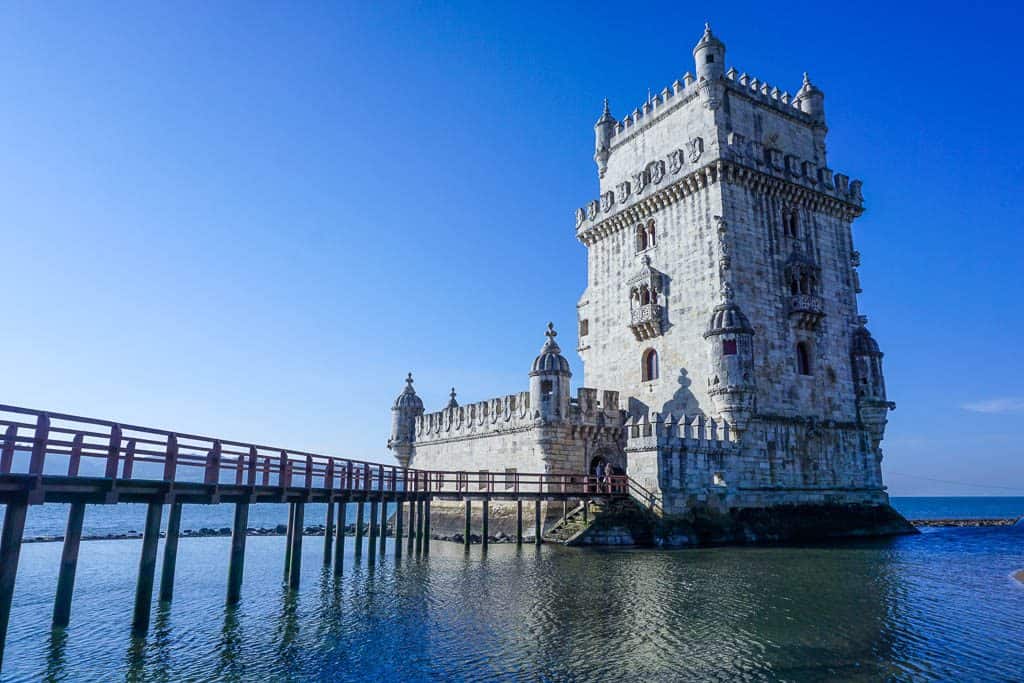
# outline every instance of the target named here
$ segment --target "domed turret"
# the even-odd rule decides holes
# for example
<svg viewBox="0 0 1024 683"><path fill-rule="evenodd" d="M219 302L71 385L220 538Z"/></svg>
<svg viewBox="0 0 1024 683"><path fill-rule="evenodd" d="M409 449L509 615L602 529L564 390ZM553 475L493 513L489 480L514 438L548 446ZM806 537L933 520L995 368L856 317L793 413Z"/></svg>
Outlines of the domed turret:
<svg viewBox="0 0 1024 683"><path fill-rule="evenodd" d="M887 422L887 413L896 406L887 400L882 365L883 353L865 325L866 319L862 318L851 337L851 355L858 413L860 421L871 435L874 450L878 451Z"/></svg>
<svg viewBox="0 0 1024 683"><path fill-rule="evenodd" d="M392 433L387 445L389 449L394 451L396 457L403 468L408 467L413 453L413 446L415 438L415 419L424 413L422 400L417 396L413 386L413 374L409 373L406 380L406 386L396 399L392 408Z"/></svg>
<svg viewBox="0 0 1024 683"><path fill-rule="evenodd" d="M693 50L696 70L696 79L699 83L702 80L715 81L721 79L724 73L725 51L726 45L713 34L709 23L705 23L705 29L702 37Z"/></svg>
<svg viewBox="0 0 1024 683"><path fill-rule="evenodd" d="M554 339L557 335L552 323L548 323L547 338L539 354L534 360L529 374L531 401L534 417L546 421L563 420L568 414L571 373L568 362L561 354L560 348Z"/></svg>
<svg viewBox="0 0 1024 683"><path fill-rule="evenodd" d="M825 119L824 102L824 93L812 84L806 71L803 75L803 83L801 88L797 93L794 98L801 111L810 115L817 121L823 123Z"/></svg>
<svg viewBox="0 0 1024 683"><path fill-rule="evenodd" d="M599 170L599 176L603 178L607 169L607 162L610 156L611 139L614 133L616 122L614 118L612 117L607 99L605 99L603 112L601 116L595 124L595 150L594 159L598 166Z"/></svg>
<svg viewBox="0 0 1024 683"><path fill-rule="evenodd" d="M714 308L704 337L709 341L709 350L713 372L708 381L708 392L717 411L738 434L744 431L754 410L755 386L753 364L752 338L754 331L745 315L733 299L732 288L726 284L722 290L723 302Z"/></svg>

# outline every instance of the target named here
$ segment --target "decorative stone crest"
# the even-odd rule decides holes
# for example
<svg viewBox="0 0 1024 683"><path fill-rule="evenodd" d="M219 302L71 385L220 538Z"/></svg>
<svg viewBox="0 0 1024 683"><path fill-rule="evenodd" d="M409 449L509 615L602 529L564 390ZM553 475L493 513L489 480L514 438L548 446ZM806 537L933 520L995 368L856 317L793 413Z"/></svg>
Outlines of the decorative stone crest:
<svg viewBox="0 0 1024 683"><path fill-rule="evenodd" d="M633 179L633 184L638 195L642 193L646 187L649 181L648 171L645 169L632 175Z"/></svg>
<svg viewBox="0 0 1024 683"><path fill-rule="evenodd" d="M617 194L619 198L620 203L624 202L629 197L631 189L630 183L627 181L623 181L617 185Z"/></svg>
<svg viewBox="0 0 1024 683"><path fill-rule="evenodd" d="M672 151L668 156L669 169L672 174L678 174L682 169L684 165L683 154L682 150L677 150Z"/></svg>
<svg viewBox="0 0 1024 683"><path fill-rule="evenodd" d="M576 224L576 228L580 227L586 218L586 211L582 208L578 208L575 214Z"/></svg>
<svg viewBox="0 0 1024 683"><path fill-rule="evenodd" d="M599 203L597 200L590 201L587 206L587 216L590 220L594 220L598 213L599 207Z"/></svg>
<svg viewBox="0 0 1024 683"><path fill-rule="evenodd" d="M687 157L690 163L696 163L702 154L704 149L703 140L701 137L694 137L686 143Z"/></svg>
<svg viewBox="0 0 1024 683"><path fill-rule="evenodd" d="M652 183L657 184L661 182L665 175L665 165L663 161L658 160L650 163L647 168L648 177Z"/></svg>
<svg viewBox="0 0 1024 683"><path fill-rule="evenodd" d="M610 211L615 202L614 198L614 194L611 190L602 194L600 199L600 203L601 209L605 214Z"/></svg>

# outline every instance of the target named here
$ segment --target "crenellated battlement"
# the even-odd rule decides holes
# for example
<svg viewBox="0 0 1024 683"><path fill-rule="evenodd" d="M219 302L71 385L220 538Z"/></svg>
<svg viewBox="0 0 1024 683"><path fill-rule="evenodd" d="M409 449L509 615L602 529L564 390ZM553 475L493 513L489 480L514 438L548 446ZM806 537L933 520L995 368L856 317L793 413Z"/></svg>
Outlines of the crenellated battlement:
<svg viewBox="0 0 1024 683"><path fill-rule="evenodd" d="M631 416L626 423L627 451L684 448L690 450L731 449L739 446L736 433L725 420L716 420L703 414L690 416L669 414L667 419L661 414L656 412L648 416L647 414Z"/></svg>

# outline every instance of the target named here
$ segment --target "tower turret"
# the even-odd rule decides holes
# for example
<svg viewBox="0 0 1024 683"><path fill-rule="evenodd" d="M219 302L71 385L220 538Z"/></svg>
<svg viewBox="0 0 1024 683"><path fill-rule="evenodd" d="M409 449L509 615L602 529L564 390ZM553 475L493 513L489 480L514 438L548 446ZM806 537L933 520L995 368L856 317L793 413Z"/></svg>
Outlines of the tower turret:
<svg viewBox="0 0 1024 683"><path fill-rule="evenodd" d="M605 98L603 112L601 116L595 124L595 148L594 159L597 164L599 171L599 176L603 178L607 169L607 162L610 156L611 139L614 133L616 122L614 118L612 117L607 99Z"/></svg>
<svg viewBox="0 0 1024 683"><path fill-rule="evenodd" d="M415 434L415 419L424 413L422 400L417 396L413 386L413 374L409 373L406 380L406 386L396 399L392 408L392 431L387 446L394 454L402 468L408 467L413 453Z"/></svg>
<svg viewBox="0 0 1024 683"><path fill-rule="evenodd" d="M554 341L557 334L552 323L548 323L547 338L539 354L533 362L530 374L530 398L535 418L546 422L563 420L568 417L571 373L568 362L561 354L559 345Z"/></svg>
<svg viewBox="0 0 1024 683"><path fill-rule="evenodd" d="M736 432L741 433L745 430L754 411L755 388L752 338L754 331L745 315L734 301L731 287L727 284L722 287L723 302L714 308L704 339L708 339L712 371L708 391L716 410Z"/></svg>
<svg viewBox="0 0 1024 683"><path fill-rule="evenodd" d="M724 73L725 51L725 44L713 34L709 23L705 23L705 29L702 37L693 50L696 72L696 80L699 82L703 80L716 81L722 78Z"/></svg>
<svg viewBox="0 0 1024 683"><path fill-rule="evenodd" d="M812 84L806 71L803 75L803 83L801 88L797 93L794 98L801 111L812 116L816 122L823 124L825 120L824 101L824 93L818 88Z"/></svg>
<svg viewBox="0 0 1024 683"><path fill-rule="evenodd" d="M857 328L852 335L851 356L856 393L857 410L860 421L871 433L873 448L877 450L883 437L887 419L887 412L896 406L887 400L882 367L882 354L877 343L865 326L866 320L862 317Z"/></svg>

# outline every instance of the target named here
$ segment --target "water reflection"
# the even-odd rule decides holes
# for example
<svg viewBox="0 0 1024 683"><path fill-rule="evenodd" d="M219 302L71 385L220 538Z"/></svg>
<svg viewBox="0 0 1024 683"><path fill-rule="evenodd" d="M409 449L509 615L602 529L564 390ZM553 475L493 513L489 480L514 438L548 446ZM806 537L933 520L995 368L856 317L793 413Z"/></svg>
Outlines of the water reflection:
<svg viewBox="0 0 1024 683"><path fill-rule="evenodd" d="M225 572L198 543L180 557L183 589L173 605L159 605L148 637L129 638L131 587L107 600L90 600L88 582L82 582L72 628L36 645L22 635L12 640L10 680L358 680L514 679L581 680L759 680L1012 679L1024 665L1024 590L1010 582L1009 571L1023 565L1018 537L956 532L891 541L797 548L723 548L674 552L577 550L552 547L493 545L487 550L434 542L430 556L412 554L402 563L347 559L341 577L318 565L322 558L311 550L303 559L303 585L297 593L277 583L282 542L254 538L240 604L223 606ZM124 598L126 608L112 613L106 608ZM107 571L122 571L114 556Z"/></svg>

